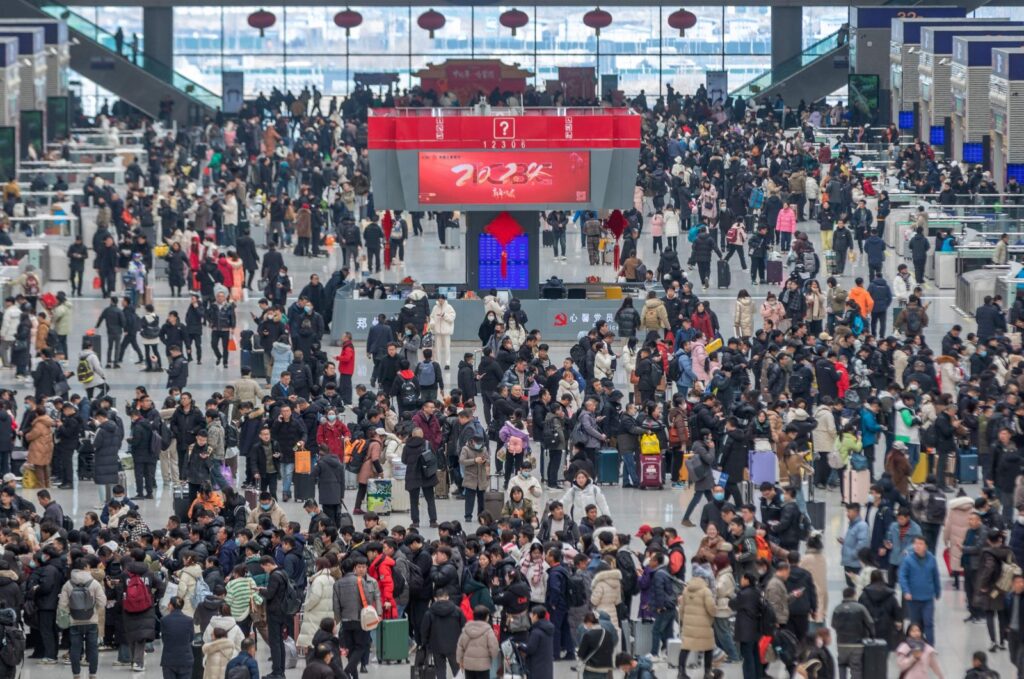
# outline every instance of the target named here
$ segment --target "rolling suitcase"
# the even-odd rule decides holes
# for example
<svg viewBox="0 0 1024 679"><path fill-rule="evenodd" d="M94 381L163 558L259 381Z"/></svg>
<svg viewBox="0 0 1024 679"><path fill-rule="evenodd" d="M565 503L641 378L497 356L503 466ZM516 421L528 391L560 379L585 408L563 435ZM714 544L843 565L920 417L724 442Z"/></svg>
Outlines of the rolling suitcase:
<svg viewBox="0 0 1024 679"><path fill-rule="evenodd" d="M100 360L101 364L105 364L104 356L102 351L103 345L103 337L99 334L95 334L91 335L83 335L82 340L82 346L83 350L87 341L91 342L92 349ZM75 364L77 367L77 359Z"/></svg>
<svg viewBox="0 0 1024 679"><path fill-rule="evenodd" d="M814 530L823 531L825 526L825 518L826 514L824 501L818 501L814 500L814 487L813 482L808 484L808 499L806 503L806 510L812 526Z"/></svg>
<svg viewBox="0 0 1024 679"><path fill-rule="evenodd" d="M857 503L864 504L868 498L870 487L870 473L867 469L856 471L848 468L844 471L843 502L846 504Z"/></svg>
<svg viewBox="0 0 1024 679"><path fill-rule="evenodd" d="M758 485L762 483L767 482L774 484L778 482L778 459L776 455L773 451L757 451L753 450L749 452L748 461L748 465L750 480L753 484Z"/></svg>
<svg viewBox="0 0 1024 679"><path fill-rule="evenodd" d="M783 263L781 260L769 259L766 263L766 276L768 284L772 284L781 285L783 281Z"/></svg>
<svg viewBox="0 0 1024 679"><path fill-rule="evenodd" d="M640 483L639 487L642 489L661 489L663 485L662 456L646 455L640 457Z"/></svg>
<svg viewBox="0 0 1024 679"><path fill-rule="evenodd" d="M957 473L959 483L964 484L974 484L978 483L978 457L976 448L966 448L959 457Z"/></svg>
<svg viewBox="0 0 1024 679"><path fill-rule="evenodd" d="M409 653L409 618L402 617L396 619L382 620L377 629L377 660L382 663L407 662Z"/></svg>
<svg viewBox="0 0 1024 679"><path fill-rule="evenodd" d="M825 251L826 270L829 275L838 275L838 268L836 260L836 253L832 250Z"/></svg>
<svg viewBox="0 0 1024 679"><path fill-rule="evenodd" d="M501 488L500 476L495 475L491 477L491 485L489 490L485 491L484 496L484 511L487 511L493 518L497 519L501 514L504 503L504 492Z"/></svg>
<svg viewBox="0 0 1024 679"><path fill-rule="evenodd" d="M189 492L189 488L187 484L179 484L174 486L173 491L173 503L172 508L175 515L180 519L183 524L188 521L187 515L190 505Z"/></svg>
<svg viewBox="0 0 1024 679"><path fill-rule="evenodd" d="M874 679L887 679L889 654L888 643L883 639L864 639L863 660L863 672L862 676Z"/></svg>
<svg viewBox="0 0 1024 679"><path fill-rule="evenodd" d="M267 376L264 361L264 351L261 349L254 349L251 353L250 359L251 377L254 379L266 379Z"/></svg>
<svg viewBox="0 0 1024 679"><path fill-rule="evenodd" d="M371 511L381 515L386 515L391 513L392 483L392 479L370 479L368 483L367 492L367 511Z"/></svg>
<svg viewBox="0 0 1024 679"><path fill-rule="evenodd" d="M448 499L450 494L450 486L448 473L448 469L439 469L437 473L438 482L434 489L434 495L435 499Z"/></svg>
<svg viewBox="0 0 1024 679"><path fill-rule="evenodd" d="M293 492L292 499L296 501L303 501L307 499L316 499L316 483L314 482L312 474L305 474L293 473Z"/></svg>
<svg viewBox="0 0 1024 679"><path fill-rule="evenodd" d="M679 666L679 662L682 645L681 639L676 637L668 640L667 645L667 665L671 668L675 668Z"/></svg>
<svg viewBox="0 0 1024 679"><path fill-rule="evenodd" d="M652 653L653 633L654 621L643 621L631 620L629 624L632 632L631 636L630 649L632 654L637 657Z"/></svg>
<svg viewBox="0 0 1024 679"><path fill-rule="evenodd" d="M600 449L597 454L597 483L611 485L618 484L619 480L619 452L615 449Z"/></svg>
<svg viewBox="0 0 1024 679"><path fill-rule="evenodd" d="M719 259L717 262L717 288L729 288L731 285L731 271L729 263L723 259Z"/></svg>
<svg viewBox="0 0 1024 679"><path fill-rule="evenodd" d="M247 507L251 510L257 506L260 493L258 486L243 486L244 497Z"/></svg>

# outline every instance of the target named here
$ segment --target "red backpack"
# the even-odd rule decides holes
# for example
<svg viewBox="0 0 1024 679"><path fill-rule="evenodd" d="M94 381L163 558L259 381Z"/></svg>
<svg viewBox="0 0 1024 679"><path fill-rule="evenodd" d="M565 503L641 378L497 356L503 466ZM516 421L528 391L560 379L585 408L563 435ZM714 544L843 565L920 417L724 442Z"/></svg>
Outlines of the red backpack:
<svg viewBox="0 0 1024 679"><path fill-rule="evenodd" d="M122 607L124 612L129 613L140 613L148 611L153 606L153 600L151 591L146 580L137 574L131 574L128 580L124 595Z"/></svg>

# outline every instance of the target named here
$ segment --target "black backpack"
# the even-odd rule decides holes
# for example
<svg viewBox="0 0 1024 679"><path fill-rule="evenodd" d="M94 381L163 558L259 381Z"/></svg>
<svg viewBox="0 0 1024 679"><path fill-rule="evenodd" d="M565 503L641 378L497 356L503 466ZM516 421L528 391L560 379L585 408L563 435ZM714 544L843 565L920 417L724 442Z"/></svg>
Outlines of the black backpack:
<svg viewBox="0 0 1024 679"><path fill-rule="evenodd" d="M773 608L767 601L763 594L759 601L759 632L761 636L774 636L777 630L777 617Z"/></svg>
<svg viewBox="0 0 1024 679"><path fill-rule="evenodd" d="M0 664L8 668L16 668L22 665L25 657L26 639L25 634L21 627L17 625L17 615L14 609L1 609L0 614Z"/></svg>
<svg viewBox="0 0 1024 679"><path fill-rule="evenodd" d="M576 366L581 369L586 365L586 357L587 353L585 348L581 344L577 343L571 347L569 353L571 359Z"/></svg>
<svg viewBox="0 0 1024 679"><path fill-rule="evenodd" d="M431 479L437 475L439 467L438 458L435 452L428 442L423 452L419 457L417 461L422 476L426 479Z"/></svg>
<svg viewBox="0 0 1024 679"><path fill-rule="evenodd" d="M569 606L573 608L587 605L586 588L582 574L576 573L568 576L567 581L566 599Z"/></svg>
<svg viewBox="0 0 1024 679"><path fill-rule="evenodd" d="M238 664L226 671L225 679L249 679L250 675L250 672L248 668L245 664Z"/></svg>
<svg viewBox="0 0 1024 679"><path fill-rule="evenodd" d="M224 443L225 447L237 447L239 444L239 432L238 427L230 423L224 424Z"/></svg>
<svg viewBox="0 0 1024 679"><path fill-rule="evenodd" d="M681 368L679 364L680 352L676 352L671 358L669 362L667 379L671 382L676 384L681 376Z"/></svg>
<svg viewBox="0 0 1024 679"><path fill-rule="evenodd" d="M947 512L947 502L945 494L938 490L929 490L925 508L925 519L927 523L936 524L943 524L945 520Z"/></svg>
<svg viewBox="0 0 1024 679"><path fill-rule="evenodd" d="M419 389L413 381L404 379L399 388L398 401L404 406L416 406L419 402Z"/></svg>

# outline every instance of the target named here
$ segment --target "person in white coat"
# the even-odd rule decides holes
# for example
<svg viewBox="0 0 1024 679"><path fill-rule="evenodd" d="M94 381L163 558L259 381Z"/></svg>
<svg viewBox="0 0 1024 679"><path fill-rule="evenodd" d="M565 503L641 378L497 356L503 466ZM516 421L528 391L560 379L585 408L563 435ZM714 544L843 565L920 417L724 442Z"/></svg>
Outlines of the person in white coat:
<svg viewBox="0 0 1024 679"><path fill-rule="evenodd" d="M0 323L0 357L5 365L11 365L10 360L11 350L14 344L16 331L20 321L21 312L18 306L13 299L8 299L5 303L2 320Z"/></svg>
<svg viewBox="0 0 1024 679"><path fill-rule="evenodd" d="M436 301L429 318L428 327L434 338L434 356L443 364L445 372L450 370L451 354L451 337L454 331L456 312L453 306L443 297L439 297Z"/></svg>
<svg viewBox="0 0 1024 679"><path fill-rule="evenodd" d="M223 207L223 217L224 237L225 245L232 247L236 244L237 238L237 229L239 218L239 205L235 193L229 190L226 194Z"/></svg>
<svg viewBox="0 0 1024 679"><path fill-rule="evenodd" d="M576 473L573 483L561 498L561 502L567 513L577 523L586 516L586 506L595 505L598 509L598 515L610 515L609 507L601 489L592 480L585 471L581 470Z"/></svg>
<svg viewBox="0 0 1024 679"><path fill-rule="evenodd" d="M680 234L680 221L679 214L676 208L672 206L667 206L664 211L664 223L663 232L666 239L667 247L678 253L678 238Z"/></svg>
<svg viewBox="0 0 1024 679"><path fill-rule="evenodd" d="M816 219L816 205L820 195L820 186L817 179L811 175L807 175L805 179L805 195L808 205L808 219Z"/></svg>
<svg viewBox="0 0 1024 679"><path fill-rule="evenodd" d="M335 582L330 571L330 562L322 557L317 559L316 566L316 571L308 583L303 617L296 643L299 647L311 647L313 637L319 629L320 621L334 616L333 601L333 586Z"/></svg>

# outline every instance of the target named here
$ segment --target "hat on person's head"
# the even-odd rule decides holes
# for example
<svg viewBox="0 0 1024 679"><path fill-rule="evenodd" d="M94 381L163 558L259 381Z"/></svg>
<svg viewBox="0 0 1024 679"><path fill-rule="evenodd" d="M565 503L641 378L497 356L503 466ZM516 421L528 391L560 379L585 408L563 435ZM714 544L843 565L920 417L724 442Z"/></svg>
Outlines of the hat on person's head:
<svg viewBox="0 0 1024 679"><path fill-rule="evenodd" d="M645 534L652 532L652 527L648 524L644 524L639 527L635 537L641 537Z"/></svg>
<svg viewBox="0 0 1024 679"><path fill-rule="evenodd" d="M827 332L824 331L818 334L818 339L824 342L829 342L833 339L831 335Z"/></svg>
<svg viewBox="0 0 1024 679"><path fill-rule="evenodd" d="M18 477L12 473L8 473L3 476L2 480L4 484L6 484L17 480Z"/></svg>

